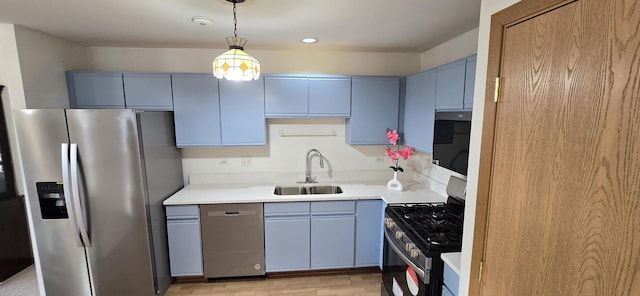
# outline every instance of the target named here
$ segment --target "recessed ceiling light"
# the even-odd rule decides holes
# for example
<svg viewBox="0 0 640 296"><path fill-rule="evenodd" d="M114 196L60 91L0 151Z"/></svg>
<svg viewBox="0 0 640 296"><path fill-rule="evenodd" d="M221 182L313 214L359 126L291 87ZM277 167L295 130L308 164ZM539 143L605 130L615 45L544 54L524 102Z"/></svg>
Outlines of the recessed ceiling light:
<svg viewBox="0 0 640 296"><path fill-rule="evenodd" d="M192 18L192 22L196 23L202 26L207 26L212 24L213 23L213 19L203 16L195 16Z"/></svg>
<svg viewBox="0 0 640 296"><path fill-rule="evenodd" d="M314 38L305 38L300 41L307 44L312 44L318 42L318 39Z"/></svg>

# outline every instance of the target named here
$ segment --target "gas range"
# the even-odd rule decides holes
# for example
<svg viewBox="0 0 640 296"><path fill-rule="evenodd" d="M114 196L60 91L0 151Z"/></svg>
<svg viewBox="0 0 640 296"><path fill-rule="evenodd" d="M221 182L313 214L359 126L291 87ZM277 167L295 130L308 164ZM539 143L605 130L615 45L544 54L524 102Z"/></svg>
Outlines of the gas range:
<svg viewBox="0 0 640 296"><path fill-rule="evenodd" d="M454 197L449 197L446 203L403 204L387 206L385 210L384 229L385 238L383 268L383 290L388 295L401 295L403 291L411 293L403 295L419 295L440 296L442 287L443 263L440 257L440 253L460 251L462 239L464 200Z"/></svg>
<svg viewBox="0 0 640 296"><path fill-rule="evenodd" d="M447 203L410 204L394 205L389 205L385 211L385 224L387 228L392 228L394 223L420 251L428 255L438 255L444 252L452 252L459 251L461 246L463 223L464 201L453 197L449 197ZM394 235L397 233L398 229L394 229Z"/></svg>

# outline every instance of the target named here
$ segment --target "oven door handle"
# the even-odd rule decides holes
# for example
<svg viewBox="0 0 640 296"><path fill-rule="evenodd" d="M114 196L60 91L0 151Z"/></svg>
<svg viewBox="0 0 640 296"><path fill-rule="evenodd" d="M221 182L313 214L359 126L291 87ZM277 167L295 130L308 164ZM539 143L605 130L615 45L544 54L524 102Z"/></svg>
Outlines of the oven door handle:
<svg viewBox="0 0 640 296"><path fill-rule="evenodd" d="M388 244L394 251L402 260L405 263L409 266L416 272L417 276L421 279L423 283L426 283L424 271L421 269L415 264L395 245L387 231L384 231L385 239L386 239Z"/></svg>

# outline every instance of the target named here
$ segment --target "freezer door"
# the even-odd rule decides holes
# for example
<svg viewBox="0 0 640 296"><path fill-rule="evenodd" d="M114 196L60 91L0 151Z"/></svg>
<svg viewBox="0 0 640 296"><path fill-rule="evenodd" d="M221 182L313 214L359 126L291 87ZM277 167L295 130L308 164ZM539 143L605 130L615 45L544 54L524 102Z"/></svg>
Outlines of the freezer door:
<svg viewBox="0 0 640 296"><path fill-rule="evenodd" d="M75 225L66 213L72 210L71 204L66 203L65 198L55 198L54 194L60 194L59 185L63 182L61 154L61 143L68 143L67 129L64 110L16 110L14 115L18 137L21 157L24 169L26 189L26 196L31 213L30 222L33 226L36 246L39 257L44 287L48 295L91 295L90 282L86 261L84 248L77 243L78 233ZM42 211L40 200L45 207L52 205L59 211L53 214L47 211ZM39 190L42 198L38 194Z"/></svg>
<svg viewBox="0 0 640 296"><path fill-rule="evenodd" d="M89 269L93 280L94 296L125 295L134 295L147 296L155 295L145 201L146 196L136 117L134 110L121 109L113 110L70 109L66 111L70 143L77 144L79 169L79 194L88 230L88 243L87 252Z"/></svg>

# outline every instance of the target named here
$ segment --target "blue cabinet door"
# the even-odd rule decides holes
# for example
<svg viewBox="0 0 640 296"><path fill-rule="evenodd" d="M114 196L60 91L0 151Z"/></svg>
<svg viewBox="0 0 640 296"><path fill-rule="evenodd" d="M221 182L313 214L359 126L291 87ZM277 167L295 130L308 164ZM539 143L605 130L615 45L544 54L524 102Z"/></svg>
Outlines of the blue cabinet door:
<svg viewBox="0 0 640 296"><path fill-rule="evenodd" d="M386 136L386 129L398 129L398 117L400 90L400 78L396 77L354 77L352 80L352 103L351 116L347 123L347 143L353 145L385 145L389 144Z"/></svg>
<svg viewBox="0 0 640 296"><path fill-rule="evenodd" d="M355 217L352 215L344 215L342 216L320 216L311 218L311 269L353 268L354 264L354 237Z"/></svg>
<svg viewBox="0 0 640 296"><path fill-rule="evenodd" d="M458 295L454 295L446 286L443 286L442 289L442 296L456 296Z"/></svg>
<svg viewBox="0 0 640 296"><path fill-rule="evenodd" d="M264 115L264 81L261 79L258 80L241 82L224 80L219 80L220 100L221 132L221 141L223 146L266 145L266 121Z"/></svg>
<svg viewBox="0 0 640 296"><path fill-rule="evenodd" d="M381 266L380 260L382 251L383 219L382 201L378 200L370 200L366 201L357 201L356 220L355 263L355 267Z"/></svg>
<svg viewBox="0 0 640 296"><path fill-rule="evenodd" d="M220 115L218 84L218 80L211 74L173 74L172 80L174 103L174 114L176 134L176 143L178 147L217 146L221 146Z"/></svg>
<svg viewBox="0 0 640 296"><path fill-rule="evenodd" d="M135 108L145 110L154 110L169 111L173 110L173 102L171 84L171 78L170 74L164 73L124 73L123 78L126 108Z"/></svg>
<svg viewBox="0 0 640 296"><path fill-rule="evenodd" d="M465 72L466 60L458 60L460 61L453 62L437 68L436 105L436 109L440 110L455 109L463 109L464 92L465 82Z"/></svg>
<svg viewBox="0 0 640 296"><path fill-rule="evenodd" d="M265 88L265 114L267 118L303 117L307 117L308 111L308 79L305 77L267 76L264 78Z"/></svg>
<svg viewBox="0 0 640 296"><path fill-rule="evenodd" d="M351 109L351 78L313 78L309 78L309 113L309 117L349 117Z"/></svg>
<svg viewBox="0 0 640 296"><path fill-rule="evenodd" d="M463 104L465 109L473 109L474 91L475 82L476 64L476 55L468 57L466 61L465 82L464 96L464 100Z"/></svg>
<svg viewBox="0 0 640 296"><path fill-rule="evenodd" d="M265 217L265 268L266 272L308 270L310 266L310 220L307 215L306 217L273 217L269 218Z"/></svg>
<svg viewBox="0 0 640 296"><path fill-rule="evenodd" d="M443 275L443 279L444 287L450 291L452 295L456 296L458 294L459 282L459 275L447 264L444 265Z"/></svg>
<svg viewBox="0 0 640 296"><path fill-rule="evenodd" d="M435 115L436 85L436 72L432 70L409 76L406 83L406 91L404 121L404 138L405 144L425 153L431 154L433 150L433 134Z"/></svg>
<svg viewBox="0 0 640 296"><path fill-rule="evenodd" d="M106 72L67 72L67 80L70 99L70 104L72 108L125 108L125 100L122 73Z"/></svg>
<svg viewBox="0 0 640 296"><path fill-rule="evenodd" d="M203 276L203 268L201 232L199 220L167 220L167 230L169 253L170 266L171 276Z"/></svg>

